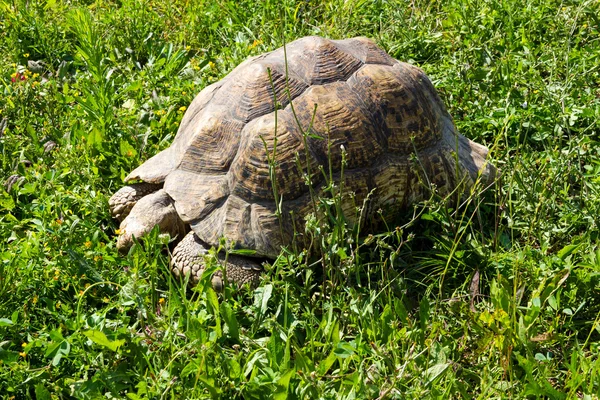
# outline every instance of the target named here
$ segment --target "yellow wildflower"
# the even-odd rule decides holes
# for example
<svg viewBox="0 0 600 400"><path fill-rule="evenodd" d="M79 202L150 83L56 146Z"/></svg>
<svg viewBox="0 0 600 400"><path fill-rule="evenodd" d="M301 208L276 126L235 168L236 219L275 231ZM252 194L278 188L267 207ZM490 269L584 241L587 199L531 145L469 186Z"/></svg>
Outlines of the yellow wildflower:
<svg viewBox="0 0 600 400"><path fill-rule="evenodd" d="M262 41L260 40L254 40L252 44L249 47L249 49L253 49L258 46L258 45L262 43Z"/></svg>
<svg viewBox="0 0 600 400"><path fill-rule="evenodd" d="M179 108L179 111L182 112L186 111L187 107L185 106L183 106Z"/></svg>
<svg viewBox="0 0 600 400"><path fill-rule="evenodd" d="M24 53L23 56L24 57L26 58L30 56L30 54L28 53Z"/></svg>
<svg viewBox="0 0 600 400"><path fill-rule="evenodd" d="M158 304L162 304L161 305L165 303L165 299L161 297L158 302L160 303Z"/></svg>
<svg viewBox="0 0 600 400"><path fill-rule="evenodd" d="M86 241L84 244L85 247L87 248L91 248L92 244L91 241Z"/></svg>
<svg viewBox="0 0 600 400"><path fill-rule="evenodd" d="M20 352L19 355L24 358L25 356L26 358L26 353L24 352Z"/></svg>
<svg viewBox="0 0 600 400"><path fill-rule="evenodd" d="M21 346L24 348L29 344L27 342L23 342Z"/></svg>

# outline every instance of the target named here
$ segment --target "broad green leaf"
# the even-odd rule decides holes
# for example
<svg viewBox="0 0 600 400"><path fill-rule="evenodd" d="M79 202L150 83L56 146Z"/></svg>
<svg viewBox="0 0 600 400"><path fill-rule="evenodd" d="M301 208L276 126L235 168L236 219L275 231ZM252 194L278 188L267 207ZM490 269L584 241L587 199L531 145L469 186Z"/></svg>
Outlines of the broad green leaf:
<svg viewBox="0 0 600 400"><path fill-rule="evenodd" d="M93 342L97 344L105 347L111 350L116 352L120 346L122 346L125 342L125 340L118 340L112 341L108 339L106 335L102 332L98 330L89 330L84 332L83 332L85 336L89 338Z"/></svg>
<svg viewBox="0 0 600 400"><path fill-rule="evenodd" d="M37 400L50 400L52 399L51 394L48 390L43 384L40 383L35 385L35 396Z"/></svg>
<svg viewBox="0 0 600 400"><path fill-rule="evenodd" d="M1 361L7 364L15 362L17 362L19 358L20 357L18 352L14 351L8 351L0 349L0 361Z"/></svg>
<svg viewBox="0 0 600 400"><path fill-rule="evenodd" d="M0 318L0 327L4 326L8 326L13 325L13 324L12 320L5 318Z"/></svg>
<svg viewBox="0 0 600 400"><path fill-rule="evenodd" d="M564 260L569 256L575 252L580 246L581 248L581 244L569 244L558 251L557 256L562 260Z"/></svg>
<svg viewBox="0 0 600 400"><path fill-rule="evenodd" d="M424 296L421 301L419 305L419 316L422 330L423 329L425 329L429 320L430 304L427 298L427 297Z"/></svg>
<svg viewBox="0 0 600 400"><path fill-rule="evenodd" d="M260 307L260 313L263 314L267 311L268 306L268 302L271 296L273 288L273 284L269 284L261 288L258 288L255 292L255 306Z"/></svg>
<svg viewBox="0 0 600 400"><path fill-rule="evenodd" d="M331 367L335 362L336 361L338 356L336 355L335 350L335 349L330 352L330 353L327 357L327 358L320 362L318 368L319 375L323 375L327 373Z"/></svg>
<svg viewBox="0 0 600 400"><path fill-rule="evenodd" d="M61 339L63 340L54 341L49 344L46 350L45 355L47 357L52 357L52 365L57 366L60 362L62 358L70 353L70 347L71 349L70 343L65 339ZM50 336L52 337L52 333Z"/></svg>
<svg viewBox="0 0 600 400"><path fill-rule="evenodd" d="M202 361L196 358L189 361L187 365L182 369L181 373L181 377L186 377L192 374L194 374L202 372Z"/></svg>
<svg viewBox="0 0 600 400"><path fill-rule="evenodd" d="M102 132L98 129L95 126L87 136L87 143L91 146L98 148L100 147L103 141L104 136Z"/></svg>
<svg viewBox="0 0 600 400"><path fill-rule="evenodd" d="M355 354L356 346L353 342L339 342L334 351L337 357L343 358L347 358L350 357Z"/></svg>
<svg viewBox="0 0 600 400"><path fill-rule="evenodd" d="M216 340L222 336L221 318L220 313L220 309L217 295L215 291L211 287L207 287L206 292L207 301L211 311L212 311L215 318L214 335L213 340Z"/></svg>
<svg viewBox="0 0 600 400"><path fill-rule="evenodd" d="M126 140L121 140L120 143L120 154L125 157L132 158L136 157L137 156L137 152L133 146Z"/></svg>
<svg viewBox="0 0 600 400"><path fill-rule="evenodd" d="M446 371L450 364L448 363L440 363L431 367L425 372L426 384L428 386L432 383Z"/></svg>
<svg viewBox="0 0 600 400"><path fill-rule="evenodd" d="M4 209L10 211L14 209L15 208L15 204L11 196L5 193L2 193L0 199L0 209Z"/></svg>
<svg viewBox="0 0 600 400"><path fill-rule="evenodd" d="M283 400L287 399L288 389L290 380L293 375L295 371L292 369L290 369L275 382L276 386L276 390L273 396L273 400Z"/></svg>
<svg viewBox="0 0 600 400"><path fill-rule="evenodd" d="M210 393L212 398L217 398L220 393L222 393L222 390L216 386L213 378L211 378L200 376L199 379L204 385L208 390Z"/></svg>
<svg viewBox="0 0 600 400"><path fill-rule="evenodd" d="M239 328L237 320L235 315L231 307L228 303L224 301L220 304L220 308L221 314L228 329L230 336L237 341L239 341Z"/></svg>

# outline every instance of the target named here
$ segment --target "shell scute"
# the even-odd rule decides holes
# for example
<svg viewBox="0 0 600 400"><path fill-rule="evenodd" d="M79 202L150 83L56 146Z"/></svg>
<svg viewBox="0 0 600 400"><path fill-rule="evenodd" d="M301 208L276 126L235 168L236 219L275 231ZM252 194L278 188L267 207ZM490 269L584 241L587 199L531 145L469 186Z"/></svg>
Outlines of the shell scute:
<svg viewBox="0 0 600 400"><path fill-rule="evenodd" d="M306 37L290 44L287 49L288 66L309 85L322 85L331 82L343 80L347 80L353 73L363 65L363 62L349 53L343 50L333 41L327 39L316 37Z"/></svg>
<svg viewBox="0 0 600 400"><path fill-rule="evenodd" d="M226 173L237 153L244 123L238 120L220 118L208 112L200 122L195 126L196 130L195 134L191 137L189 142L181 152L183 155L178 167L183 170L200 173Z"/></svg>
<svg viewBox="0 0 600 400"><path fill-rule="evenodd" d="M214 99L214 103L229 108L232 119L239 120L246 123L256 118L274 111L275 107L275 99L282 104L287 104L290 96L293 99L305 90L307 86L304 82L291 76L286 77L285 73L281 71L281 63L272 62L268 59L261 59L254 63L249 64L235 76L228 79Z"/></svg>

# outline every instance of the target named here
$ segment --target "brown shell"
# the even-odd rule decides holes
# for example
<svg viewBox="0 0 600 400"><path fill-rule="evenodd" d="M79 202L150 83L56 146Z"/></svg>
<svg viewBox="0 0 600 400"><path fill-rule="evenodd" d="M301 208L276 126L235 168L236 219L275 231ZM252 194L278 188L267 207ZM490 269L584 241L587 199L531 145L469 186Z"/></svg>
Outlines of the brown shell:
<svg viewBox="0 0 600 400"><path fill-rule="evenodd" d="M427 77L420 69L393 59L368 39L358 38L337 41L314 37L307 37L293 42L282 48L245 61L222 80L206 88L195 98L185 115L172 146L150 159L131 173L127 179L164 184L164 189L174 201L177 212L204 242L215 245L222 236L243 248L254 249L260 255L275 256L282 245L289 242L292 234L289 212L293 211L298 224L313 207L304 176L311 170L315 190L320 191L322 174L318 173L319 166L330 167L340 177L343 150L347 161L343 171L344 186L356 195L342 207L352 216L372 190L370 211L384 207L396 212L428 195L423 180L436 184L441 193L450 193L461 180L471 185L482 166L487 150L456 133L451 119ZM272 177L276 179L278 194L283 199L284 233L276 216ZM275 166L272 174L268 160ZM415 155L419 162L415 171Z"/></svg>

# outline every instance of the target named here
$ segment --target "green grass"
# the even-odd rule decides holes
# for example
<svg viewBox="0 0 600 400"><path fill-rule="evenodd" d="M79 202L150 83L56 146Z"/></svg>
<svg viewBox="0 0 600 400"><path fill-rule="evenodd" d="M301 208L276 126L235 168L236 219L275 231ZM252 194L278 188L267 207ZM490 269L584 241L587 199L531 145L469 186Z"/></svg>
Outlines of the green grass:
<svg viewBox="0 0 600 400"><path fill-rule="evenodd" d="M0 138L2 182L16 173L22 177L9 191L0 188L0 398L219 398L382 398L502 398L599 399L600 390L600 143L600 4L596 1L517 0L379 1L233 1L169 2L127 0L74 2L0 0ZM315 239L310 258L308 251L289 249L273 262L258 290L213 292L207 279L191 292L169 275L165 242L153 234L123 258L115 249L115 223L109 215L107 201L129 171L171 143L186 107L202 88L218 80L245 59L311 33L337 39L359 35L371 37L394 57L420 66L430 76L463 135L491 147L491 159L503 173L495 186L455 211L435 197L421 205L414 220L411 213L386 232L358 240L342 219L310 222L308 231ZM54 151L43 151L48 140L58 143Z"/></svg>

